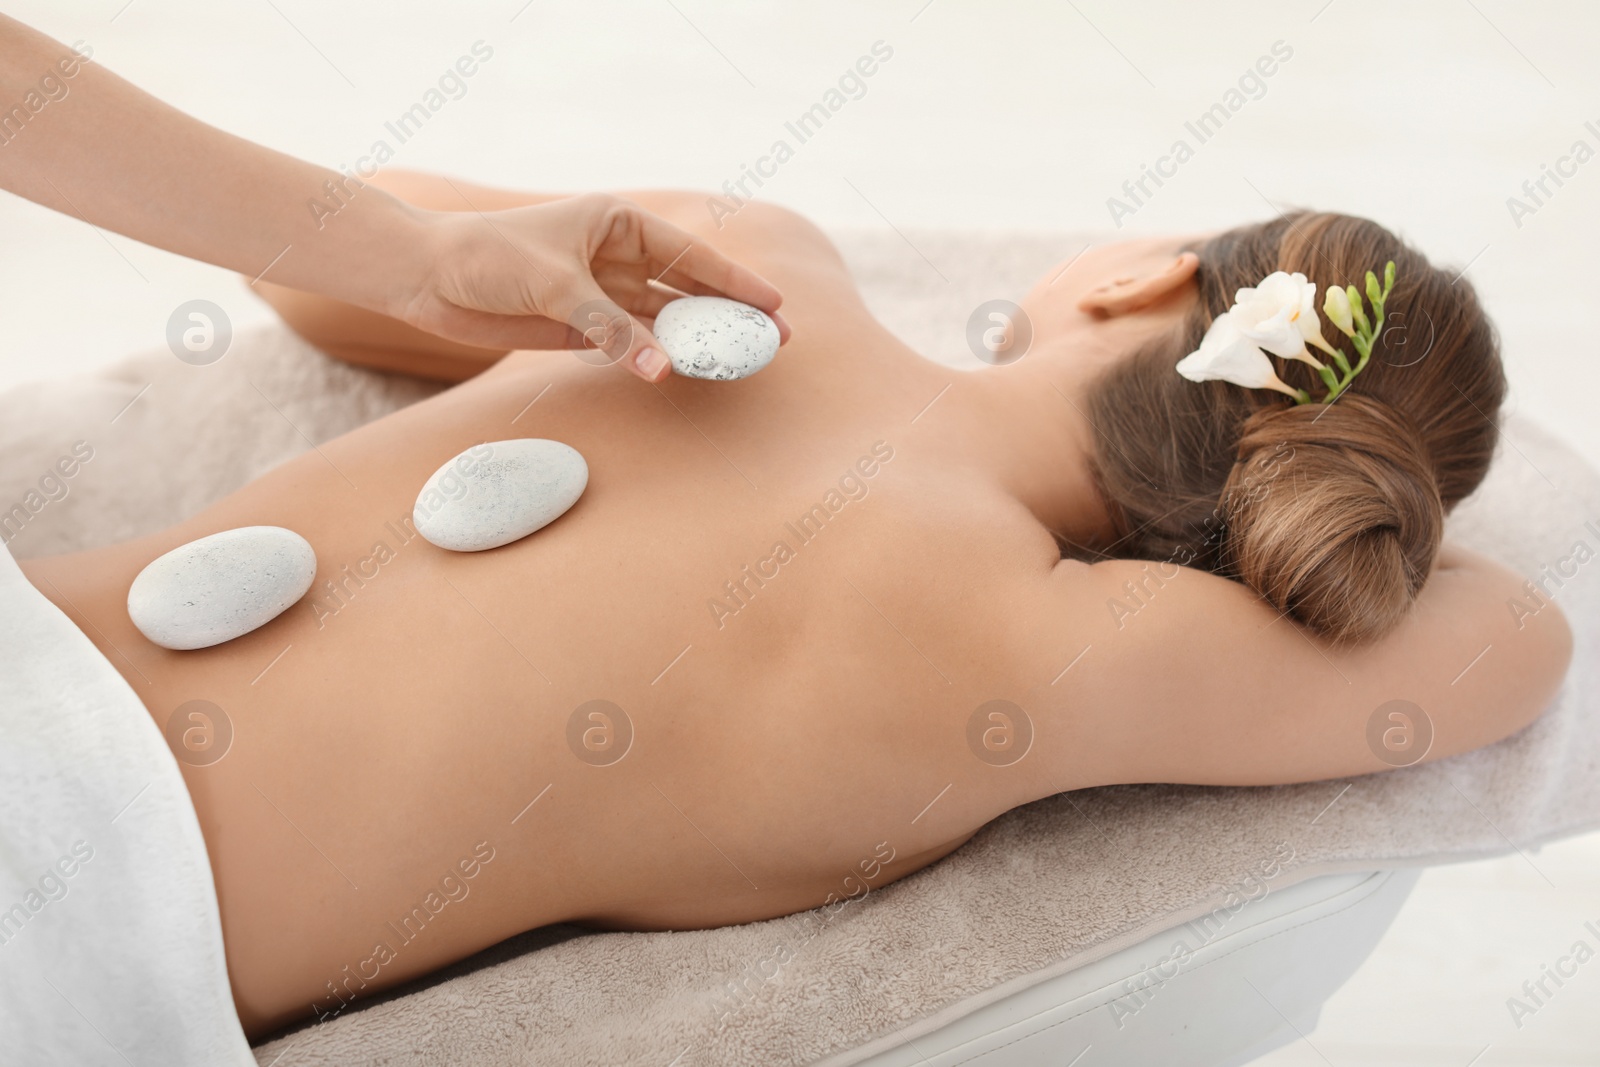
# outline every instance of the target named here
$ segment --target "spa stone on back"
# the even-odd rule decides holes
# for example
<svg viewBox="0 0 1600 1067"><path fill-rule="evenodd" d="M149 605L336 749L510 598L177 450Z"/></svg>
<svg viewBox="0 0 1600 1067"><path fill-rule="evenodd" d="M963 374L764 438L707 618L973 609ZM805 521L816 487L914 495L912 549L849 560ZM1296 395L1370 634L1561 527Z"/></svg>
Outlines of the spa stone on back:
<svg viewBox="0 0 1600 1067"><path fill-rule="evenodd" d="M461 552L485 550L513 542L532 533L558 518L578 500L587 485L588 471L583 457L568 445L548 439L516 439L472 446L438 469L425 484L414 505L413 522L424 538L438 547Z"/></svg>
<svg viewBox="0 0 1600 1067"><path fill-rule="evenodd" d="M779 349L780 334L773 320L757 308L722 297L692 296L674 300L663 307L656 317L654 332L678 374L699 379L729 380L747 377L766 366Z"/></svg>
<svg viewBox="0 0 1600 1067"><path fill-rule="evenodd" d="M152 642L168 649L191 650L219 644L255 630L286 610L307 592L316 572L316 556L310 544L297 533L277 526L253 526L226 530L185 544L153 560L136 577L128 590L128 613L135 626Z"/></svg>

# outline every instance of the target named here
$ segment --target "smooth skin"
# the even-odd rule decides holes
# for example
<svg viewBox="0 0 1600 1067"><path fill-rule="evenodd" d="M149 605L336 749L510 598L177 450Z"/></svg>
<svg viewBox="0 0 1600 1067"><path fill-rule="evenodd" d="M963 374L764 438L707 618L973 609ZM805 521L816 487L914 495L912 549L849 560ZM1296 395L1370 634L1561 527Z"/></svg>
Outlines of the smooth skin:
<svg viewBox="0 0 1600 1067"><path fill-rule="evenodd" d="M1063 790L1131 781L1266 786L1387 770L1365 742L1370 713L1394 697L1419 703L1434 723L1433 760L1495 742L1534 720L1555 693L1572 651L1568 625L1553 604L1518 626L1504 606L1522 580L1501 565L1447 544L1410 618L1381 643L1341 649L1312 636L1233 581L1181 568L1120 621L1107 602L1149 579L1146 563L1063 560L1059 543L1107 545L1112 528L1088 480L1084 388L1096 372L1175 320L1194 301L1193 262L1173 237L1096 247L1025 297L1036 340L1019 362L964 374L922 359L871 318L834 247L799 215L754 202L718 230L697 193L635 192L624 196L782 287L794 339L769 367L745 381L642 380L563 352L463 352L394 321L284 289L267 294L290 325L337 357L464 379L463 384L307 452L172 528L122 545L25 563L24 571L117 665L161 727L185 700L214 701L234 724L233 748L211 766L182 765L213 863L235 1002L252 1037L441 966L524 930L561 920L624 929L699 928L783 915L898 879L947 854L1004 811ZM257 522L294 528L316 548L321 581L342 580L348 593L332 614L310 597L258 631L212 649L173 653L146 642L126 617L126 589L149 560L196 537ZM457 554L393 535L429 473L470 444L520 436L557 438L585 454L592 480L574 509L530 538L485 553ZM975 711L990 700L1014 701L1033 723L1032 747L1009 767L979 760L967 740ZM384 963L371 963L376 943L447 873L485 846L469 890ZM608 767L581 760L568 740L574 710L596 698L616 703L632 723L631 747ZM450 210L458 191L487 204L551 202L416 174L384 177L393 194L427 209ZM820 504L826 521L804 542L790 528ZM381 539L392 558L364 567ZM725 582L745 588L735 612ZM767 565L779 540L792 555Z"/></svg>

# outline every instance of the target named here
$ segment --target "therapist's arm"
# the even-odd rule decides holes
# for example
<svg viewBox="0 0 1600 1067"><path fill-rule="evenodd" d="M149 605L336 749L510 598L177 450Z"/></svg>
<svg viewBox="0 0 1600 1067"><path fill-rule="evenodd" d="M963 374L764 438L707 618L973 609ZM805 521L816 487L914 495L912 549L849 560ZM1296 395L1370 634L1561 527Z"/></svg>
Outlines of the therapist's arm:
<svg viewBox="0 0 1600 1067"><path fill-rule="evenodd" d="M80 52L0 15L0 188L85 221L176 253L366 308L465 344L496 348L567 347L582 343L570 324L581 309L596 301L613 301L634 316L650 317L668 297L646 283L652 277L687 292L716 292L774 312L782 299L773 287L701 242L625 201L594 194L544 206L481 214L429 212L409 205L370 184L358 188L335 216L319 218L308 204L328 197L328 187L356 188L348 177L209 127L156 99L94 62L88 46ZM620 357L632 367L655 342L637 322Z"/></svg>

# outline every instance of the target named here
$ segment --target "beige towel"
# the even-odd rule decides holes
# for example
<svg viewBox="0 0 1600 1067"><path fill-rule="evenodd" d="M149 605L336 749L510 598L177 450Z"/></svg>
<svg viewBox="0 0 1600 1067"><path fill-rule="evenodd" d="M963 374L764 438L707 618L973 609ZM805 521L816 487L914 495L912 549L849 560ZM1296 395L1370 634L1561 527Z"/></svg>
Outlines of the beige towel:
<svg viewBox="0 0 1600 1067"><path fill-rule="evenodd" d="M1340 781L1270 788L1113 787L1061 795L1008 813L945 861L822 917L820 912L706 932L584 935L562 927L531 933L360 1010L280 1036L255 1050L263 1066L622 1064L647 1067L851 1062L853 1050L902 1027L928 1028L1020 986L1072 968L1223 904L1255 869L1294 850L1278 885L1328 871L1460 860L1519 850L1536 867L1538 843L1600 825L1600 565L1589 564L1558 593L1576 633L1575 665L1553 709L1530 728L1494 746L1442 762ZM290 455L429 392L431 387L340 366L277 330L241 335L221 363L187 367L163 351L132 359L93 379L22 388L0 398L0 509L24 498L52 463L80 440L95 450L59 499L46 500L11 544L19 557L108 542L172 522ZM1035 276L1082 248L1082 238L853 234L840 240L877 314L922 352L954 362L964 356L966 317L984 299L1018 298ZM1533 577L1582 540L1600 551L1600 478L1569 449L1523 419L1511 420L1489 482L1451 519L1450 534Z"/></svg>

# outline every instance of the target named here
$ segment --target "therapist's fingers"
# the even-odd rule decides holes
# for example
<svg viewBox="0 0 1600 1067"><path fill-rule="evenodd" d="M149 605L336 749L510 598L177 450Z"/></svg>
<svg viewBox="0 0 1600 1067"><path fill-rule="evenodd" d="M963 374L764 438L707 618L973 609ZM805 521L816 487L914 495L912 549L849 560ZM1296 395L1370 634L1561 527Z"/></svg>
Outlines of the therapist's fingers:
<svg viewBox="0 0 1600 1067"><path fill-rule="evenodd" d="M642 286L632 291L620 291L616 288L608 287L608 291L617 299L619 304L632 315L640 318L654 319L661 309L674 300L679 299L680 295L647 286Z"/></svg>
<svg viewBox="0 0 1600 1067"><path fill-rule="evenodd" d="M671 365L642 319L650 319L671 294L647 297L643 282L637 283L620 305L586 274L550 286L541 294L540 307L533 313L504 313L479 310L439 298L432 299L414 322L418 327L447 338L490 348L546 350L565 348L583 354L586 361L599 366L621 362L631 373L654 383L671 374Z"/></svg>
<svg viewBox="0 0 1600 1067"><path fill-rule="evenodd" d="M425 328L441 336L492 348L541 350L568 349L578 353L593 352L585 361L598 365L623 364L632 374L654 383L671 375L671 365L645 326L598 290L597 295L572 307L570 324L544 315L508 315L446 305L428 318ZM660 354L640 361L647 351Z"/></svg>
<svg viewBox="0 0 1600 1067"><path fill-rule="evenodd" d="M671 374L671 363L648 328L613 299L597 284L585 277L556 288L547 297L548 306L541 310L549 317L566 323L581 336L584 346L604 352L607 362L621 362L631 372L649 382L661 381Z"/></svg>
<svg viewBox="0 0 1600 1067"><path fill-rule="evenodd" d="M713 291L696 295L721 295L756 307L771 314L782 304L782 295L776 288L754 272L730 260L704 241L647 212L638 209L633 221L639 228L639 237L645 252L660 271L655 280L687 292L697 283Z"/></svg>
<svg viewBox="0 0 1600 1067"><path fill-rule="evenodd" d="M671 289L651 284L641 264L598 260L593 265L592 279L605 294L633 314L652 318L667 303L679 298L680 294Z"/></svg>

